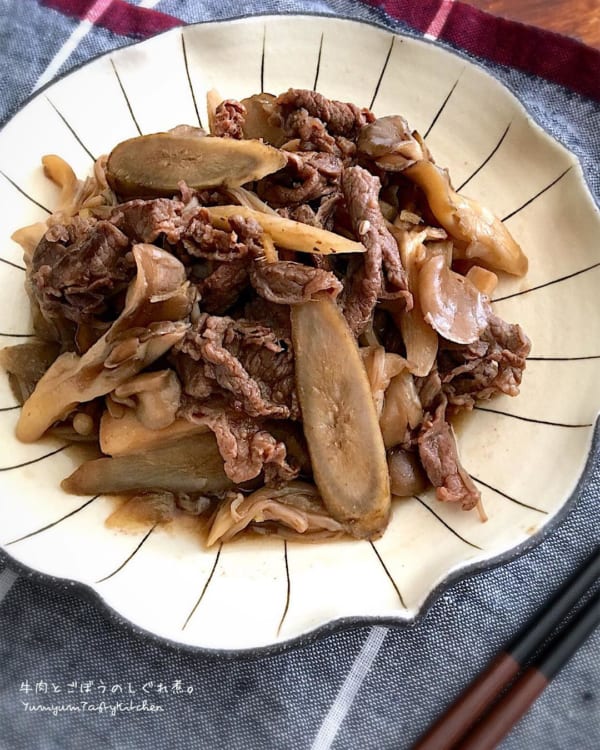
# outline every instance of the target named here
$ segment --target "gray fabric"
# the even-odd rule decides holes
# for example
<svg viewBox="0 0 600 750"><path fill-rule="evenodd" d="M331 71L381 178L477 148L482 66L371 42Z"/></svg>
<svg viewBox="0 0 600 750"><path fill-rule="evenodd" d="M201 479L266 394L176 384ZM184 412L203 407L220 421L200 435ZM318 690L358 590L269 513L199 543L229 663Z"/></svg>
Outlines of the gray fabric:
<svg viewBox="0 0 600 750"><path fill-rule="evenodd" d="M594 463L572 512L542 544L513 562L459 582L444 592L419 624L382 631L363 626L328 635L287 652L251 657L225 658L179 648L140 636L108 616L103 609L66 584L50 585L42 577L21 575L15 580L6 574L7 557L0 558L0 750L65 750L173 748L310 748L341 689L347 701L339 710L346 713L331 746L337 750L356 748L408 748L600 540L600 467L596 445ZM600 633L594 634L504 742L502 750L594 750L600 746ZM31 0L0 0L0 123L31 93L31 87L78 23ZM562 88L487 62L484 66L518 95L534 117L580 157L587 180L597 200L600 196L600 106ZM44 695L44 705L77 703L88 696L75 692L64 696L68 683L94 681L93 701L103 700L98 686L133 685L136 703L145 696L165 709L159 713L27 713L22 707L28 696L20 689L25 681L32 685L43 680L63 687L59 701ZM302 11L339 14L387 24L391 29L408 30L369 6L346 0L283 3L253 0L253 12ZM156 8L190 21L240 15L240 7L234 2L163 0ZM95 27L64 66L64 71L101 52L132 41ZM191 694L142 695L142 686L150 681L171 686L175 680L194 688ZM347 679L358 663L366 674L353 702ZM365 645L376 641L371 668L363 659Z"/></svg>

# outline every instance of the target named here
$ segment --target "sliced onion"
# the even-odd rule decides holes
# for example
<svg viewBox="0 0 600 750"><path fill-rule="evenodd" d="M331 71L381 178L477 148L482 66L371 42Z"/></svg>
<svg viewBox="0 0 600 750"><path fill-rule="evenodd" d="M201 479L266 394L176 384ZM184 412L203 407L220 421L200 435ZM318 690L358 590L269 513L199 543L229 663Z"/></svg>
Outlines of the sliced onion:
<svg viewBox="0 0 600 750"><path fill-rule="evenodd" d="M446 339L456 343L464 344L476 342L483 330L487 327L491 309L486 299L469 279L451 270L448 266L445 258L441 255L436 255L425 261L419 273L419 300L426 320L434 330Z"/></svg>
<svg viewBox="0 0 600 750"><path fill-rule="evenodd" d="M394 226L390 228L398 244L403 265L407 273L409 289L413 296L413 308L408 311L404 309L391 310L391 316L402 334L410 369L413 374L423 377L429 374L436 360L438 348L438 338L436 333L425 320L419 299L419 265L425 254L425 248L423 243L427 236L427 230L412 233Z"/></svg>
<svg viewBox="0 0 600 750"><path fill-rule="evenodd" d="M380 428L386 448L390 448L403 442L406 436L406 430L409 428L413 429L423 421L423 412L412 374L408 370L404 370L393 378L385 393L384 404L380 419Z"/></svg>
<svg viewBox="0 0 600 750"><path fill-rule="evenodd" d="M342 533L343 529L342 525L328 514L323 505L316 486L304 482L294 481L280 488L263 487L246 497L239 492L221 502L211 527L207 543L209 547L218 542L226 542L239 534L251 524L275 524L277 528L281 527L289 529L293 533L293 537L313 534L317 532Z"/></svg>
<svg viewBox="0 0 600 750"><path fill-rule="evenodd" d="M504 224L487 209L476 201L456 193L451 186L447 173L428 160L421 160L407 167L403 173L424 191L430 208L436 219L458 243L455 258L477 259L483 266L520 276L527 272L528 263L525 255Z"/></svg>

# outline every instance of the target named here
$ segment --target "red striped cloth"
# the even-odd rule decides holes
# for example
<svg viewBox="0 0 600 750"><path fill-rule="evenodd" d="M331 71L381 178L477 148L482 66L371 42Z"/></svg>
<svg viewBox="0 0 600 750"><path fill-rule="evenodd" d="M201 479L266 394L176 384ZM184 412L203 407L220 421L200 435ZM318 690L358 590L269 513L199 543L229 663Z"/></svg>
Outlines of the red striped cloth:
<svg viewBox="0 0 600 750"><path fill-rule="evenodd" d="M600 52L574 39L551 32L494 16L462 3L448 0L361 0L366 4L382 10L394 19L404 22L414 30L449 43L471 54L491 62L511 67L567 87L574 91L600 101ZM162 12L129 4L123 0L40 0L41 4L70 16L88 20L117 34L142 39L182 24L183 20Z"/></svg>
<svg viewBox="0 0 600 750"><path fill-rule="evenodd" d="M144 8L130 4L124 0L106 0L102 3L97 0L41 0L40 4L58 11L66 15L84 20L88 20L118 35L133 37L137 39L144 39L183 24L180 19L153 9Z"/></svg>
<svg viewBox="0 0 600 750"><path fill-rule="evenodd" d="M434 31L434 36L485 60L517 69L567 87L583 95L600 100L600 52L574 39L552 32L495 16L463 3L450 0L426 0L416 3L411 0L365 0L369 5L382 9L393 18L404 21L416 30L426 33Z"/></svg>

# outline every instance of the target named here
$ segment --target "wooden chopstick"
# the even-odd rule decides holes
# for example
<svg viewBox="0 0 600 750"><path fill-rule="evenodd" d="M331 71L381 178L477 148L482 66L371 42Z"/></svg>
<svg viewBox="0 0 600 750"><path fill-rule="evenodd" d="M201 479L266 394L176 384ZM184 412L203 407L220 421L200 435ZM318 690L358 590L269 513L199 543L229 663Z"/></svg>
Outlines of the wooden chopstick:
<svg viewBox="0 0 600 750"><path fill-rule="evenodd" d="M560 636L554 640L535 664L528 668L509 690L492 708L484 718L466 737L455 746L456 750L493 750L526 712L552 679L600 623L600 593L598 593L578 613L573 622L568 625Z"/></svg>
<svg viewBox="0 0 600 750"><path fill-rule="evenodd" d="M561 623L572 608L600 577L600 544L588 559L584 562L551 599L519 632L507 646L459 697L414 746L412 750L451 750L490 707L494 701L519 672L525 662L529 661L553 630ZM561 654L568 646L563 646L557 653ZM573 636L567 641L574 644ZM581 635L580 630L574 635ZM530 675L529 680L535 681ZM588 616L593 620L593 614Z"/></svg>

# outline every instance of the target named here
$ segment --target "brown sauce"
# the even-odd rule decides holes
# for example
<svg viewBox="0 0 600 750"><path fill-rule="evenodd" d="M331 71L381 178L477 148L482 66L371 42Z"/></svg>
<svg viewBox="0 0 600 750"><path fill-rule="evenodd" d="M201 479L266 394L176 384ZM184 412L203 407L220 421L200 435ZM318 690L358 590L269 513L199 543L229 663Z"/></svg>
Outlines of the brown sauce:
<svg viewBox="0 0 600 750"><path fill-rule="evenodd" d="M165 513L165 505L142 496L118 495L105 496L110 499L113 505L113 510L105 521L106 527L123 533L138 534L146 531L154 525L158 525L172 534L189 533L199 537L200 542L204 545L208 536L211 518L210 514L195 516L176 507L169 509Z"/></svg>

